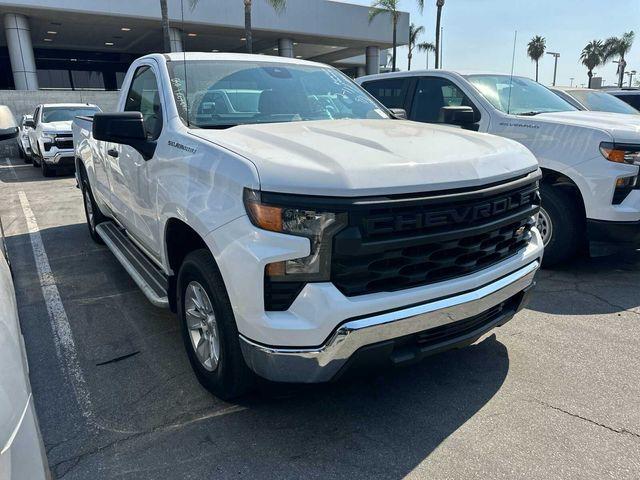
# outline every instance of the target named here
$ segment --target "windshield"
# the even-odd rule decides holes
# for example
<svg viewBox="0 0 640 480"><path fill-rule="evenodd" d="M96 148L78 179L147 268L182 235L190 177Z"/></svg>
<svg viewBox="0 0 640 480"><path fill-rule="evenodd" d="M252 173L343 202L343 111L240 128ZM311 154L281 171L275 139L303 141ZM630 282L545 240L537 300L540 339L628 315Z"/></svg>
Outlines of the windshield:
<svg viewBox="0 0 640 480"><path fill-rule="evenodd" d="M637 110L621 100L607 93L589 90L570 90L566 92L583 104L588 110L597 111L630 114L640 114Z"/></svg>
<svg viewBox="0 0 640 480"><path fill-rule="evenodd" d="M567 90L567 93L577 100L589 110L597 112L628 113L638 115L640 112L626 103L610 94L603 92L599 92L592 90Z"/></svg>
<svg viewBox="0 0 640 480"><path fill-rule="evenodd" d="M202 128L224 128L242 124L251 124L316 120L349 119L388 119L388 115L379 104L347 77L335 69L315 66L266 62L242 61L188 60L186 66L186 97L185 92L185 65L183 61L168 61L168 69L178 109L183 121L187 122L187 105L188 109L188 124Z"/></svg>
<svg viewBox="0 0 640 480"><path fill-rule="evenodd" d="M42 123L48 123L60 121L71 121L77 116L92 116L101 110L94 107L44 107L42 115Z"/></svg>
<svg viewBox="0 0 640 480"><path fill-rule="evenodd" d="M511 77L507 75L472 75L467 78L484 97L496 108L505 113L517 115L533 115L542 113L577 110L573 106L542 85L532 80L521 77Z"/></svg>

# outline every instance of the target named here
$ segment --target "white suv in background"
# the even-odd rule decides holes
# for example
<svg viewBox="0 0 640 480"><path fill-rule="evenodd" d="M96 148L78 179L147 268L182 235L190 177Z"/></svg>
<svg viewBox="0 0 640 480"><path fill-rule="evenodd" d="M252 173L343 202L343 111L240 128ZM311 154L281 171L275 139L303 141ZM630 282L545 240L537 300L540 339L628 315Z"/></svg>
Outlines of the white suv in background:
<svg viewBox="0 0 640 480"><path fill-rule="evenodd" d="M96 105L86 104L41 104L36 107L31 121L24 122L26 126L32 127L28 133L30 145L32 150L31 154L34 168L40 166L44 177L52 176L59 170L73 171L75 167L73 142L71 125L74 117L79 116L90 116L101 111Z"/></svg>
<svg viewBox="0 0 640 480"><path fill-rule="evenodd" d="M542 206L538 226L545 244L545 266L571 259L575 254L588 251L589 242L623 245L627 247L640 245L640 186L638 179L640 160L640 118L633 115L587 111L580 111L542 85L527 78L489 73L475 73L463 74L451 71L436 70L389 73L358 78L357 82L388 107L405 109L409 120L429 123L454 125L469 130L490 133L518 141L534 153L544 174L541 183Z"/></svg>

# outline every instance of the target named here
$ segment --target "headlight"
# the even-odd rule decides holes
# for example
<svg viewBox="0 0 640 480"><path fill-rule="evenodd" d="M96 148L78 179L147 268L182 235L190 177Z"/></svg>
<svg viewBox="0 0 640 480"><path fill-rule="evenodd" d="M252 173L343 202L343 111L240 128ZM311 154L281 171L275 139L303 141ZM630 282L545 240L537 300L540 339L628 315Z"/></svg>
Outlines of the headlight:
<svg viewBox="0 0 640 480"><path fill-rule="evenodd" d="M600 151L607 160L618 163L623 163L636 165L640 165L640 145L628 144L619 144L608 142L602 142L600 145Z"/></svg>
<svg viewBox="0 0 640 480"><path fill-rule="evenodd" d="M266 274L275 280L290 281L328 281L330 276L331 240L334 234L346 225L346 214L335 212L323 211L317 208L307 208L290 205L263 202L260 192L254 190L244 189L244 203L250 219L255 226L266 230L305 237L310 240L310 255L306 257L288 260L267 265Z"/></svg>
<svg viewBox="0 0 640 480"><path fill-rule="evenodd" d="M55 134L51 133L49 133L43 132L42 135L43 140L48 140L53 141L55 137Z"/></svg>

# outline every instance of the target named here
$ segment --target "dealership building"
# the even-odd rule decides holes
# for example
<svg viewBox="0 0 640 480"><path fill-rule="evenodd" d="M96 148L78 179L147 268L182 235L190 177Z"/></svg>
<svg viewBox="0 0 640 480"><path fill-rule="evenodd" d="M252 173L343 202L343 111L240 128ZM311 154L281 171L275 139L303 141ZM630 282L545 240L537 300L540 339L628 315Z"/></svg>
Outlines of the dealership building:
<svg viewBox="0 0 640 480"><path fill-rule="evenodd" d="M0 90L118 90L130 63L139 56L163 50L160 0L0 0L0 13L3 28L0 37ZM332 0L288 0L285 11L277 12L264 0L253 0L253 52L261 54L294 57L330 64L353 76L377 72L386 62L386 49L391 48L392 26L389 15L380 15L369 23L368 7ZM168 0L172 51L245 52L243 0L199 0L193 9L189 0ZM410 16L404 12L400 17L398 27L399 45L407 43Z"/></svg>

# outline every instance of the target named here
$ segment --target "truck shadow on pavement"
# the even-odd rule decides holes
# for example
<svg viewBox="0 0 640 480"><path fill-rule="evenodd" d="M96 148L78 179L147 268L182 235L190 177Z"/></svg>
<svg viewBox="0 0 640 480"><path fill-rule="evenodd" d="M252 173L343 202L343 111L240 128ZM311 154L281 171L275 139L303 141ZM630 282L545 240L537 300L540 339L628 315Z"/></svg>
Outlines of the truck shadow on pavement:
<svg viewBox="0 0 640 480"><path fill-rule="evenodd" d="M199 385L189 367L175 315L151 306L108 250L91 242L84 223L40 230L75 343L77 359L92 411L85 412L74 399L64 360L56 357L55 336L47 315L34 263L29 234L9 236L7 241L13 265L20 316L31 367L30 375L39 418L51 467L57 478L179 478L217 473L216 478L236 477L239 471L251 478L402 478L427 458L438 445L480 411L501 387L510 368L507 348L491 334L473 346L427 358L419 364L317 386L262 385L256 393L232 405L219 401Z"/></svg>
<svg viewBox="0 0 640 480"><path fill-rule="evenodd" d="M592 258L578 258L570 264L549 270L543 269L538 275L538 283L528 308L540 312L557 315L592 315L621 312L629 310L640 313L640 251L626 251L617 254Z"/></svg>

